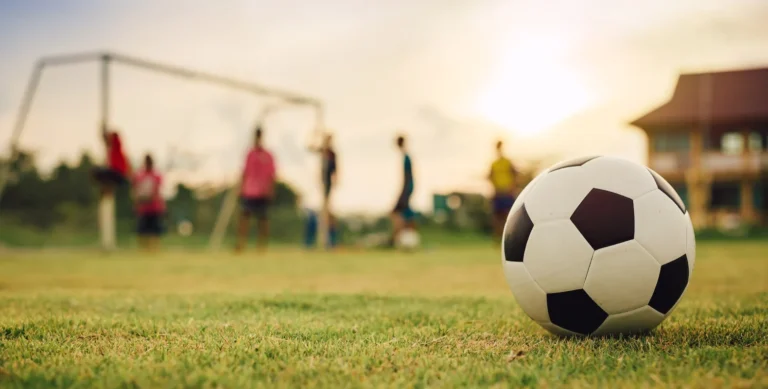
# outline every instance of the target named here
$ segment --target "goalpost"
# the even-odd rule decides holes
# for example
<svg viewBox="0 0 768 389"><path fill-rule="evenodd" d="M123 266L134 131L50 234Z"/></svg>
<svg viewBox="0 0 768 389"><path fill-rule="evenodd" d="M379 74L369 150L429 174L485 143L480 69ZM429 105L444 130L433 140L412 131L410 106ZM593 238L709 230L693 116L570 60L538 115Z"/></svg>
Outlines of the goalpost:
<svg viewBox="0 0 768 389"><path fill-rule="evenodd" d="M110 64L117 63L194 81L201 81L278 100L285 104L310 107L314 112L315 124L313 132L318 139L324 130L324 108L322 102L318 99L283 90L222 76L109 52L92 52L50 56L39 59L34 66L17 114L10 141L10 156L0 171L0 200L9 179L11 166L20 155L19 143L27 118L44 70L48 67L97 61L100 63L100 107L99 112L102 128L108 128L110 123ZM104 250L113 250L116 246L116 230L114 196L104 196L99 205L99 232L101 245ZM218 217L224 225L219 225L219 219L211 237L211 248L216 248L216 243L220 241L219 235L226 226L227 213ZM319 227L320 247L328 248L328 217L323 217ZM236 185L228 195L222 210L225 211L236 202ZM323 202L322 215L328 215L327 203ZM235 200L229 200L231 196L235 196Z"/></svg>

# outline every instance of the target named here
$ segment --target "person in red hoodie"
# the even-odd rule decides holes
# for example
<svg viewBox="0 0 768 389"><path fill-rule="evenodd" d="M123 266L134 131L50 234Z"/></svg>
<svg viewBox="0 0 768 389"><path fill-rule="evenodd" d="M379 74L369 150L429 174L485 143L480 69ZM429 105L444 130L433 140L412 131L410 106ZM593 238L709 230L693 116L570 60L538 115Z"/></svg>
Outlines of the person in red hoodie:
<svg viewBox="0 0 768 389"><path fill-rule="evenodd" d="M160 173L156 171L153 159L151 155L147 154L144 160L144 166L133 178L132 192L138 217L137 231L139 239L139 247L148 251L156 251L159 247L159 239L163 232L163 226L162 221L165 211L165 202L161 195L162 177Z"/></svg>
<svg viewBox="0 0 768 389"><path fill-rule="evenodd" d="M102 247L109 250L115 249L116 239L115 232L116 230L114 213L115 207L115 197L114 195L116 187L127 184L131 175L131 169L123 149L123 145L120 137L117 132L112 131L108 131L106 125L102 125L102 134L104 142L106 148L107 162L106 166L95 168L93 172L93 176L100 188L100 195L98 209L98 214Z"/></svg>
<svg viewBox="0 0 768 389"><path fill-rule="evenodd" d="M130 166L124 152L121 138L117 132L113 131L108 131L104 126L102 131L104 143L106 147L107 161L107 166L94 169L94 178L100 184L102 196L113 193L116 186L128 183L131 172Z"/></svg>
<svg viewBox="0 0 768 389"><path fill-rule="evenodd" d="M263 145L263 133L261 128L257 127L252 148L248 152L242 173L241 196L241 206L242 210L238 225L237 235L236 252L242 252L245 247L249 231L249 219L254 216L258 221L257 227L258 231L258 243L261 250L266 249L269 236L269 227L268 208L274 196L276 177L275 161L272 155Z"/></svg>

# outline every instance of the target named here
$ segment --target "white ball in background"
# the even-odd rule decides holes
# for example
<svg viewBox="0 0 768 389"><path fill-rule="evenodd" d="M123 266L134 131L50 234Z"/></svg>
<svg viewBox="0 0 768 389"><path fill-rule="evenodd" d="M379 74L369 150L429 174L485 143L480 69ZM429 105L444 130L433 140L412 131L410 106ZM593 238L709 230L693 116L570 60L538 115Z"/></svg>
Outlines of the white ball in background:
<svg viewBox="0 0 768 389"><path fill-rule="evenodd" d="M183 220L178 223L177 227L177 231L180 236L187 237L191 235L194 231L194 227L191 221L187 220Z"/></svg>
<svg viewBox="0 0 768 389"><path fill-rule="evenodd" d="M400 249L407 250L414 250L418 248L420 244L420 236L418 232L414 229L410 228L406 228L399 233L397 240L397 245Z"/></svg>

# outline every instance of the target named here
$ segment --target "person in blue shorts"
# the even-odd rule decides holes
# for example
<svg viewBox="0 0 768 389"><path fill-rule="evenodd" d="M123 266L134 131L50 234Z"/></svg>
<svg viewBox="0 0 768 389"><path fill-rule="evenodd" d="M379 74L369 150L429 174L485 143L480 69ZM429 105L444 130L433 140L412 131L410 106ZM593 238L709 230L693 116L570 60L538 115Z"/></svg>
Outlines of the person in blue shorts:
<svg viewBox="0 0 768 389"><path fill-rule="evenodd" d="M405 228L415 228L414 221L414 213L410 206L410 199L414 190L414 178L411 158L406 148L405 141L405 137L401 135L396 138L396 145L402 154L403 158L402 173L403 171L403 182L402 189L397 199L393 210L391 216L393 226L392 243L394 243L399 233Z"/></svg>
<svg viewBox="0 0 768 389"><path fill-rule="evenodd" d="M493 234L497 241L501 239L505 222L508 215L515 201L517 192L516 180L517 171L510 159L505 156L503 150L503 142L499 140L496 144L496 152L497 156L491 166L488 178L493 186L494 192L493 196L491 200L492 206L492 218Z"/></svg>

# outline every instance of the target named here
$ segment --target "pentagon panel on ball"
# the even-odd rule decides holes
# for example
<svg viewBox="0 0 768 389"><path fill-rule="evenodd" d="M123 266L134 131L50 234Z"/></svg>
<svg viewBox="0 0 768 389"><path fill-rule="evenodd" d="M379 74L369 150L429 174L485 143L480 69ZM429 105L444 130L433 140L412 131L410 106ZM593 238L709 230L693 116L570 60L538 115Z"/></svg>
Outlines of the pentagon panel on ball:
<svg viewBox="0 0 768 389"><path fill-rule="evenodd" d="M635 220L633 202L630 198L608 191L596 188L591 190L571 216L571 221L595 250L632 240L635 232Z"/></svg>
<svg viewBox="0 0 768 389"><path fill-rule="evenodd" d="M689 270L687 257L684 255L679 258L662 266L656 287L649 303L651 307L664 314L668 314L674 307L678 303L688 284L689 278Z"/></svg>
<svg viewBox="0 0 768 389"><path fill-rule="evenodd" d="M523 191L516 201L507 219L502 244L502 260L506 279L519 304L528 316L552 333L562 335L598 335L647 331L659 325L680 301L689 281L695 259L695 236L685 204L666 180L648 168L630 161L611 157L582 157L556 164L535 178Z"/></svg>
<svg viewBox="0 0 768 389"><path fill-rule="evenodd" d="M547 302L550 319L552 323L562 328L581 335L589 335L600 327L608 315L584 290L579 289L571 291L551 294L547 294Z"/></svg>

